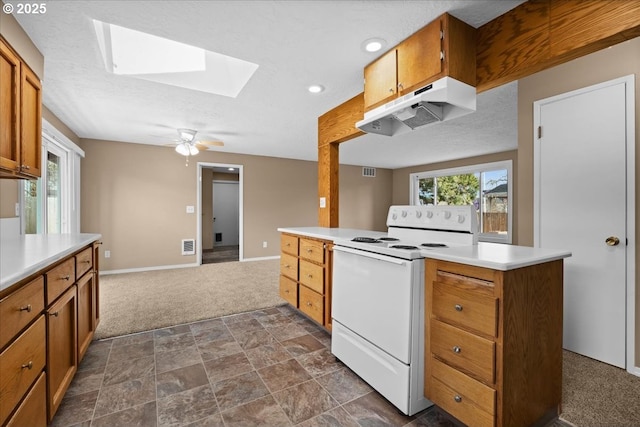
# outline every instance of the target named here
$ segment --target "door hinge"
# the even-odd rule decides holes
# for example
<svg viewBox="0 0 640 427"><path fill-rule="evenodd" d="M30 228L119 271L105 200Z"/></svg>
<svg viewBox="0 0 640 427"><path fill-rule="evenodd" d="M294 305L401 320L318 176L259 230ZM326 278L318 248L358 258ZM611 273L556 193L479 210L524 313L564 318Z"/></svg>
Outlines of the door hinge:
<svg viewBox="0 0 640 427"><path fill-rule="evenodd" d="M445 58L445 56L444 51L441 51L440 54L440 60L444 60Z"/></svg>
<svg viewBox="0 0 640 427"><path fill-rule="evenodd" d="M542 135L542 127L540 126L538 126L538 139L541 139Z"/></svg>
<svg viewBox="0 0 640 427"><path fill-rule="evenodd" d="M440 39L443 40L444 40L444 32L442 29L440 32Z"/></svg>

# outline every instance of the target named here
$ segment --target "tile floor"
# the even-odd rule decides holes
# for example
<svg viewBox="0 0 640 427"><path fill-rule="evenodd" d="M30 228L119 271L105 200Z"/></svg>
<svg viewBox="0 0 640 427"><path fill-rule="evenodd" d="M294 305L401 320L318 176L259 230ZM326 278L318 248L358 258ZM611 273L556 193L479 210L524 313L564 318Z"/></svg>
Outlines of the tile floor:
<svg viewBox="0 0 640 427"><path fill-rule="evenodd" d="M93 342L90 347L51 425L63 427L78 426L227 426L379 426L454 426L451 422L432 408L412 417L406 417L330 354L330 335L287 305L127 336Z"/></svg>

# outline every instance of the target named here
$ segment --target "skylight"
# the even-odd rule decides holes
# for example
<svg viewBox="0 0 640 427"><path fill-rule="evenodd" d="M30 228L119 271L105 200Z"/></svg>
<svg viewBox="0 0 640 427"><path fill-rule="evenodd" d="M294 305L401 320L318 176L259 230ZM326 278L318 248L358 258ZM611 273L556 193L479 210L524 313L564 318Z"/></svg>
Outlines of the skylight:
<svg viewBox="0 0 640 427"><path fill-rule="evenodd" d="M94 20L94 26L105 66L108 72L118 75L126 75L137 78L156 82L236 98L259 66L253 63L175 41L100 21Z"/></svg>

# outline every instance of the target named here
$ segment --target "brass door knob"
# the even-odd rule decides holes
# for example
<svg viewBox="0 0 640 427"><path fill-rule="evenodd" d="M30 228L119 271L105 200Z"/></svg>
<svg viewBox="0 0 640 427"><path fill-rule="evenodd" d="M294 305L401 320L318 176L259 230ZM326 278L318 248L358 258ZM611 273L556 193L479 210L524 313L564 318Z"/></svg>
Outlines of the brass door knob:
<svg viewBox="0 0 640 427"><path fill-rule="evenodd" d="M605 243L609 246L617 246L620 242L619 238L614 236L609 236L605 241Z"/></svg>

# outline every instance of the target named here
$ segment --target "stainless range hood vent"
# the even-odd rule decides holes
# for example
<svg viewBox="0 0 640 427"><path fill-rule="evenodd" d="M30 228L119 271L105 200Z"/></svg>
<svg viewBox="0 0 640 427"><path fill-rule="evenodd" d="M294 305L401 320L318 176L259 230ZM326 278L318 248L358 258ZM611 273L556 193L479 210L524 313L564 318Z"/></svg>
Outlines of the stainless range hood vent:
<svg viewBox="0 0 640 427"><path fill-rule="evenodd" d="M431 124L456 118L474 112L476 108L476 88L449 77L444 77L424 87L365 113L364 119L356 123L356 127L365 132L391 136L408 132Z"/></svg>

